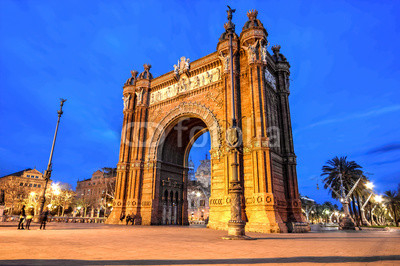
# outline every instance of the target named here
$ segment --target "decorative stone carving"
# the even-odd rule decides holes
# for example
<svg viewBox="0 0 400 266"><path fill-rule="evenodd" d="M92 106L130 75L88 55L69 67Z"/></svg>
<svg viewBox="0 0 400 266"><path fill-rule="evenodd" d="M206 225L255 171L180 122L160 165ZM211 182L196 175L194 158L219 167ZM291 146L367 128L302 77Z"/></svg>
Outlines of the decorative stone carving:
<svg viewBox="0 0 400 266"><path fill-rule="evenodd" d="M131 96L130 95L122 97L123 101L124 109L122 110L126 110L127 109L129 105L129 101Z"/></svg>
<svg viewBox="0 0 400 266"><path fill-rule="evenodd" d="M202 105L197 103L192 103L184 102L179 105L170 111L159 123L157 128L155 129L155 133L152 138L151 143L155 143L149 149L149 158L156 161L155 155L156 149L164 131L168 126L170 122L175 120L177 117L188 114L192 114L207 118L204 121L208 128L210 133L211 141L211 148L218 151L222 144L221 131L218 121L210 109Z"/></svg>
<svg viewBox="0 0 400 266"><path fill-rule="evenodd" d="M268 41L265 45L261 46L260 50L261 54L261 59L263 63L267 63L267 48L269 45Z"/></svg>
<svg viewBox="0 0 400 266"><path fill-rule="evenodd" d="M137 100L137 104L141 104L142 101L143 89L140 89L135 92L136 94Z"/></svg>
<svg viewBox="0 0 400 266"><path fill-rule="evenodd" d="M256 59L257 50L257 46L259 42L259 40L257 40L253 45L249 44L248 47L243 46L244 50L247 51L248 55L249 64L250 63L254 63Z"/></svg>
<svg viewBox="0 0 400 266"><path fill-rule="evenodd" d="M183 56L183 57L180 58L180 60L178 60L178 64L173 66L174 67L174 71L175 75L179 76L179 75L188 71L189 71L190 67L190 59Z"/></svg>
<svg viewBox="0 0 400 266"><path fill-rule="evenodd" d="M232 127L227 130L226 135L227 145L228 143L229 147L234 148L238 147L241 141L241 136L239 131L237 127Z"/></svg>
<svg viewBox="0 0 400 266"><path fill-rule="evenodd" d="M223 56L222 51L219 56L219 57L222 62L222 64L224 68L224 72L227 73L229 72L230 63L230 59L229 55Z"/></svg>
<svg viewBox="0 0 400 266"><path fill-rule="evenodd" d="M189 91L212 83L221 80L221 67L217 67L189 78L184 74L180 80L175 84L171 86L164 88L158 90L150 93L150 105L154 104L161 101L174 97L175 97L180 93L184 93Z"/></svg>

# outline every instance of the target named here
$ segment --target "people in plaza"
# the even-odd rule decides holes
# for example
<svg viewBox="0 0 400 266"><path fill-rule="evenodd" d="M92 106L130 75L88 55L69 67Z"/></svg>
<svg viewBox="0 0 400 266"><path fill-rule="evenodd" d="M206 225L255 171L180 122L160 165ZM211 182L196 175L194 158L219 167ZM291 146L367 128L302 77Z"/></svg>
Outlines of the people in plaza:
<svg viewBox="0 0 400 266"><path fill-rule="evenodd" d="M30 226L33 216L33 210L31 209L29 209L26 217L26 229L29 230L30 230Z"/></svg>
<svg viewBox="0 0 400 266"><path fill-rule="evenodd" d="M128 225L131 220L131 216L129 213L126 217L126 225Z"/></svg>
<svg viewBox="0 0 400 266"><path fill-rule="evenodd" d="M24 230L24 226L23 224L26 217L25 210L25 205L23 205L21 210L20 213L20 221L19 219L18 229Z"/></svg>
<svg viewBox="0 0 400 266"><path fill-rule="evenodd" d="M49 212L47 208L42 212L41 217L41 221L40 230L41 230L43 226L43 230L45 230L45 228L48 217Z"/></svg>
<svg viewBox="0 0 400 266"><path fill-rule="evenodd" d="M122 222L125 217L125 213L123 211L120 216L120 221Z"/></svg>

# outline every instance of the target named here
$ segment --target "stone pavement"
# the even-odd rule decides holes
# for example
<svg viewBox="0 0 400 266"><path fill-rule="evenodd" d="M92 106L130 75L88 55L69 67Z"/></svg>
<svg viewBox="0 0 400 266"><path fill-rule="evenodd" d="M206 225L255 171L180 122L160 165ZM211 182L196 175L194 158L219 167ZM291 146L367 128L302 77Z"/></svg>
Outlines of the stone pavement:
<svg viewBox="0 0 400 266"><path fill-rule="evenodd" d="M48 224L48 230L39 231L36 223L30 230L17 230L15 223L0 223L0 265L229 265L296 264L300 263L307 264L352 264L362 265L376 263L383 265L400 265L400 232L380 232L372 231L311 233L301 234L268 234L248 233L255 240L247 241L232 241L220 239L226 232L197 227L167 226L128 226L93 224L62 224L52 223Z"/></svg>

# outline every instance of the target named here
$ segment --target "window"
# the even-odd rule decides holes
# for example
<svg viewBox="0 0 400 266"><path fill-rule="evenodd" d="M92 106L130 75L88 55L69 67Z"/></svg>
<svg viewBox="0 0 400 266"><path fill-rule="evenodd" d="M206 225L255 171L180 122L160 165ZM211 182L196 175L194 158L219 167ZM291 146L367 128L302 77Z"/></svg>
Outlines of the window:
<svg viewBox="0 0 400 266"><path fill-rule="evenodd" d="M29 184L26 183L23 185L27 186Z"/></svg>
<svg viewBox="0 0 400 266"><path fill-rule="evenodd" d="M30 175L27 175L27 177L30 177Z"/></svg>
<svg viewBox="0 0 400 266"><path fill-rule="evenodd" d="M32 187L32 184L29 184L29 187Z"/></svg>
<svg viewBox="0 0 400 266"><path fill-rule="evenodd" d="M38 188L41 188L41 185L39 183Z"/></svg>
<svg viewBox="0 0 400 266"><path fill-rule="evenodd" d="M20 186L23 186L25 184L21 183L20 182Z"/></svg>
<svg viewBox="0 0 400 266"><path fill-rule="evenodd" d="M34 184L33 187L37 187L37 184Z"/></svg>
<svg viewBox="0 0 400 266"><path fill-rule="evenodd" d="M191 207L195 207L195 203L193 199L191 202Z"/></svg>
<svg viewBox="0 0 400 266"><path fill-rule="evenodd" d="M205 200L200 200L200 206L204 207L205 205Z"/></svg>
<svg viewBox="0 0 400 266"><path fill-rule="evenodd" d="M39 176L36 176L36 178L39 178Z"/></svg>

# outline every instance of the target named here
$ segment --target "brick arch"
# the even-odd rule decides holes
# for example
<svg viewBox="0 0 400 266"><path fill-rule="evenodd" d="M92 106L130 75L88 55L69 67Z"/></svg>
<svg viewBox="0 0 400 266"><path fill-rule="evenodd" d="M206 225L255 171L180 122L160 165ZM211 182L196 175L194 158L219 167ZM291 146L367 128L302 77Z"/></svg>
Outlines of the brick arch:
<svg viewBox="0 0 400 266"><path fill-rule="evenodd" d="M218 121L210 109L203 105L196 103L183 102L179 105L173 109L165 116L161 120L155 130L150 143L149 152L149 160L157 160L157 151L160 142L168 127L175 121L179 118L185 116L190 116L198 118L202 120L206 125L209 131L211 139L211 149L219 150L221 143L221 129L219 125Z"/></svg>

